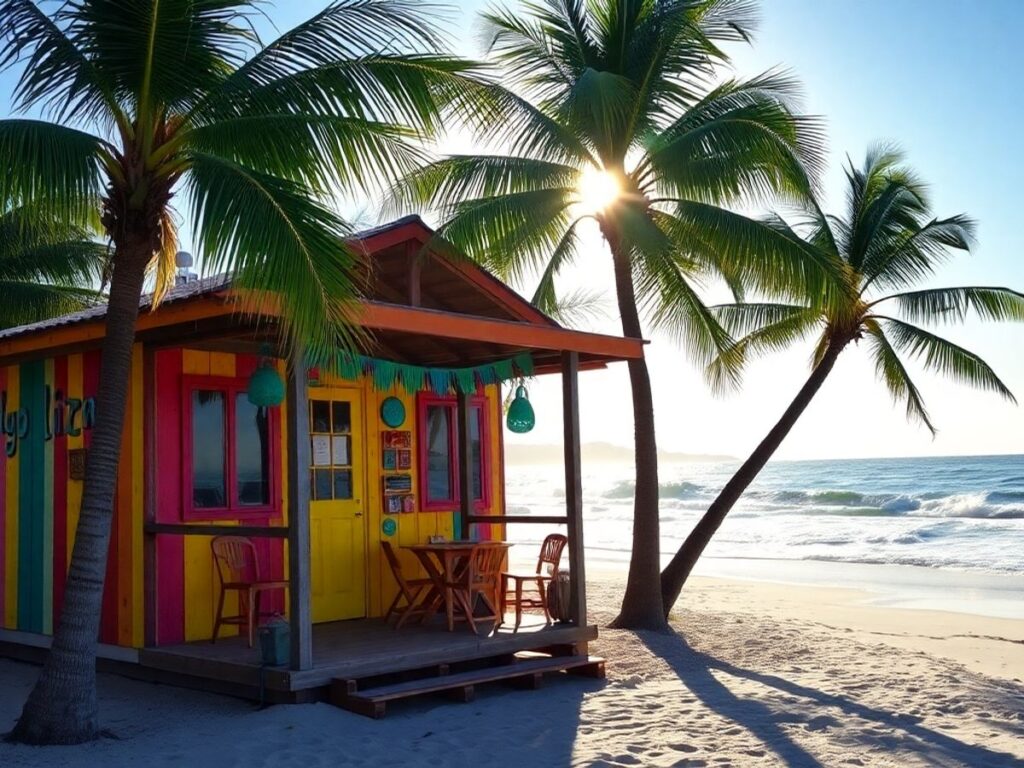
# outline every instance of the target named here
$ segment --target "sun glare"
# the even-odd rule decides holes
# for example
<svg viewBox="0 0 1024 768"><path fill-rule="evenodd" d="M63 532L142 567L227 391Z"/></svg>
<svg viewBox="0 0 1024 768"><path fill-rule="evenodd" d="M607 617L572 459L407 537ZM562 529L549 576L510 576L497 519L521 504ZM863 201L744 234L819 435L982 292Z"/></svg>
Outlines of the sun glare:
<svg viewBox="0 0 1024 768"><path fill-rule="evenodd" d="M602 212L615 201L621 195L621 188L615 176L609 172L592 167L588 167L583 173L579 183L578 190L581 204L588 214L597 214Z"/></svg>

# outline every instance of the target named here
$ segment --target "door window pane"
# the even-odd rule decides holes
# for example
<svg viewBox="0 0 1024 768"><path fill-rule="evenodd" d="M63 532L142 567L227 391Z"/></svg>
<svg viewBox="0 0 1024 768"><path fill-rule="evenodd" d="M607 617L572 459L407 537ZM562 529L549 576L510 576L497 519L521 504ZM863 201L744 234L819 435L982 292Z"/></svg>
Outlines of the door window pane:
<svg viewBox="0 0 1024 768"><path fill-rule="evenodd" d="M330 418L330 402L321 400L312 400L310 403L311 419L310 428L313 433L330 433L331 429Z"/></svg>
<svg viewBox="0 0 1024 768"><path fill-rule="evenodd" d="M333 433L347 433L351 431L351 407L349 402L332 402Z"/></svg>
<svg viewBox="0 0 1024 768"><path fill-rule="evenodd" d="M226 457L226 400L224 392L213 390L197 390L192 391L191 400L192 453L192 484L193 506L198 509L223 508L227 506Z"/></svg>
<svg viewBox="0 0 1024 768"><path fill-rule="evenodd" d="M350 500L353 498L352 487L352 475L351 470L336 470L333 471L333 482L334 498L337 500Z"/></svg>
<svg viewBox="0 0 1024 768"><path fill-rule="evenodd" d="M239 504L245 506L262 506L270 503L270 459L269 414L268 409L255 406L250 402L246 393L235 393L235 464L238 499Z"/></svg>
<svg viewBox="0 0 1024 768"><path fill-rule="evenodd" d="M330 469L314 469L311 487L313 500L332 500L332 474Z"/></svg>
<svg viewBox="0 0 1024 768"><path fill-rule="evenodd" d="M452 486L451 425L451 408L444 406L428 406L426 411L428 464L427 471L427 489L428 501L441 501L453 499Z"/></svg>

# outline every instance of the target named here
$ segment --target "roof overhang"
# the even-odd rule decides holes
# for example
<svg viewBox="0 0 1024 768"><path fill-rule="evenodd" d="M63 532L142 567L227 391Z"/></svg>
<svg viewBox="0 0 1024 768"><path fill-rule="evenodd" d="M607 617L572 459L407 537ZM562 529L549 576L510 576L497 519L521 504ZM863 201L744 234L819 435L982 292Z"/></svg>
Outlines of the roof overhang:
<svg viewBox="0 0 1024 768"><path fill-rule="evenodd" d="M492 319L381 302L361 301L355 309L353 320L371 333L371 346L376 337L402 337L447 340L454 346L473 344L484 345L471 357L463 357L458 363L469 366L525 352L532 353L538 374L560 369L561 352L577 352L583 368L601 367L610 362L643 358L645 341L572 330L552 325ZM141 342L175 343L204 342L207 346L219 339L230 339L225 349L232 345L241 350L247 346L254 350L276 336L279 311L271 302L256 315L241 310L242 305L230 291L218 291L183 299L140 314L136 326L136 334ZM0 364L98 346L105 334L105 318L98 317L72 324L43 329L0 340ZM407 362L429 365L438 361L419 359L413 353L404 355Z"/></svg>

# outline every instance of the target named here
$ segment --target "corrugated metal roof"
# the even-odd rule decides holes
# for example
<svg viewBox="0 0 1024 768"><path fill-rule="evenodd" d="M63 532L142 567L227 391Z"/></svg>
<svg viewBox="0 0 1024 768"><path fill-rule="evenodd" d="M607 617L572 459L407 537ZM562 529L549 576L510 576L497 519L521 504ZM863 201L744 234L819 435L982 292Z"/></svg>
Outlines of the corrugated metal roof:
<svg viewBox="0 0 1024 768"><path fill-rule="evenodd" d="M34 323L0 330L0 342L21 336L102 319L106 316L107 304L100 304L93 307ZM174 286L165 296L162 304L170 304L179 301L222 290L230 286L231 282L230 276L222 274L197 279L187 283ZM388 223L354 233L351 240L363 240L416 222L429 231L434 231L417 215L409 215ZM151 306L152 294L144 294L140 300L140 310L146 310ZM491 280L505 288L502 282L481 267L476 267ZM544 316L553 325L557 327L558 323ZM515 294L524 304L528 304L525 299ZM538 311L531 306L532 311Z"/></svg>
<svg viewBox="0 0 1024 768"><path fill-rule="evenodd" d="M30 324L0 330L0 340L5 340L26 334L58 328L101 319L106 316L107 306L105 303L82 310ZM224 289L230 285L230 279L226 274L197 279L186 284L178 285L169 290L164 299L163 305ZM149 309L152 299L152 294L144 294L140 300L140 310Z"/></svg>

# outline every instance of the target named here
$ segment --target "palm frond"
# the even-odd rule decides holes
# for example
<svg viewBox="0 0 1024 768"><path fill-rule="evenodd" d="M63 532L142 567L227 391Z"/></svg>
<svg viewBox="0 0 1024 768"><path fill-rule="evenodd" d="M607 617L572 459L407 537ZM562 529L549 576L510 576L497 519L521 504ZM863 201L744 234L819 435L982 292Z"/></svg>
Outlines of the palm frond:
<svg viewBox="0 0 1024 768"><path fill-rule="evenodd" d="M973 311L980 319L992 321L1024 321L1024 294L1005 287L972 287L939 288L899 293L876 300L873 305L893 300L905 318L911 322L941 323L963 322Z"/></svg>
<svg viewBox="0 0 1024 768"><path fill-rule="evenodd" d="M823 132L819 120L794 114L792 104L796 89L795 81L789 76L770 72L746 82L729 81L715 89L672 124L648 142L646 155L637 168L638 183L645 184L649 180L664 195L691 199L707 203L738 202L751 205L782 195L800 201L811 195L822 169Z"/></svg>
<svg viewBox="0 0 1024 768"><path fill-rule="evenodd" d="M668 233L681 250L727 274L732 274L741 285L781 299L810 300L823 306L842 302L846 293L842 264L829 254L809 244L780 217L771 215L757 220L717 206L682 199L663 201L672 206L674 222Z"/></svg>
<svg viewBox="0 0 1024 768"><path fill-rule="evenodd" d="M450 111L458 121L458 127L464 127L485 147L499 150L517 156L578 165L599 165L593 157L586 141L574 129L509 88L489 82L477 82L454 94L450 101Z"/></svg>
<svg viewBox="0 0 1024 768"><path fill-rule="evenodd" d="M292 114L276 112L224 119L196 128L189 133L188 143L200 151L228 158L244 166L298 182L320 193L325 193L338 187L370 189L386 186L387 180L409 172L423 162L424 154L410 143L413 133L408 129L392 124L330 114Z"/></svg>
<svg viewBox="0 0 1024 768"><path fill-rule="evenodd" d="M1012 393L984 360L977 355L947 340L920 328L890 317L879 316L880 327L895 349L921 362L926 369L980 390L995 392L1012 402L1017 402Z"/></svg>
<svg viewBox="0 0 1024 768"><path fill-rule="evenodd" d="M442 210L448 220L438 229L438 233L475 261L483 265L505 280L519 283L534 269L547 260L573 220L570 209L574 201L575 189L558 187L505 194L456 202Z"/></svg>
<svg viewBox="0 0 1024 768"><path fill-rule="evenodd" d="M552 188L569 189L577 183L580 174L574 167L554 162L526 157L503 155L452 155L422 166L401 178L392 189L386 210L390 215L418 210L425 206L443 211L458 202Z"/></svg>
<svg viewBox="0 0 1024 768"><path fill-rule="evenodd" d="M905 229L887 233L870 247L868 256L859 270L864 277L863 287L865 291L872 283L884 287L896 288L910 285L932 274L936 268L951 257L951 250L969 251L974 241L974 221L964 215L959 215L944 219L934 219L922 225L914 224Z"/></svg>
<svg viewBox="0 0 1024 768"><path fill-rule="evenodd" d="M606 315L605 298L600 292L577 289L566 294L557 296L544 312L565 327L578 327L591 320Z"/></svg>
<svg viewBox="0 0 1024 768"><path fill-rule="evenodd" d="M698 364L705 365L732 345L734 340L722 327L713 313L704 303L689 277L674 259L672 251L648 251L635 255L633 261L634 283L640 307L648 317L653 330L667 333ZM631 237L627 242L636 243Z"/></svg>
<svg viewBox="0 0 1024 768"><path fill-rule="evenodd" d="M102 192L101 169L107 154L101 140L85 132L45 121L18 119L0 120L0 165L4 170L0 175L0 201L13 207L28 206L45 214L58 214L76 221L86 220Z"/></svg>
<svg viewBox="0 0 1024 768"><path fill-rule="evenodd" d="M895 350L880 327L870 324L867 329L871 345L871 352L875 362L876 374L883 380L895 402L905 401L907 418L921 422L934 435L938 433L931 421L920 393Z"/></svg>
<svg viewBox="0 0 1024 768"><path fill-rule="evenodd" d="M247 168L225 158L195 152L192 156L188 190L196 245L202 253L204 266L211 273L224 272L234 275L239 286L254 292L254 303L246 308L254 312L265 309L273 294L283 310L288 342L302 341L309 356L325 360L337 347L351 347L357 338L350 318L356 296L355 258L344 241L351 232L342 220L294 183Z"/></svg>
<svg viewBox="0 0 1024 768"><path fill-rule="evenodd" d="M55 14L57 21L73 31L74 40L103 74L117 100L131 105L142 130L150 129L166 108L176 112L185 111L218 86L256 50L258 41L251 22L260 0L160 0L156 2L139 2L135 0L90 0L63 4Z"/></svg>
<svg viewBox="0 0 1024 768"><path fill-rule="evenodd" d="M566 4L552 4L547 7L534 6L534 13L527 17L513 12L511 8L493 8L482 13L482 39L488 55L501 65L510 78L523 86L524 90L539 100L553 101L564 95L578 76L595 58L595 52L584 27L579 33L567 27L566 5L578 4L571 0Z"/></svg>
<svg viewBox="0 0 1024 768"><path fill-rule="evenodd" d="M579 307L583 305L582 300L587 294L578 291L566 297L558 297L556 293L555 280L560 271L573 262L578 244L576 228L580 221L576 221L569 226L553 251L545 266L537 286L531 299L531 303L543 312L562 321L577 313Z"/></svg>
<svg viewBox="0 0 1024 768"><path fill-rule="evenodd" d="M723 327L733 336L739 339L764 328L788 321L794 318L807 316L810 312L817 319L821 316L803 305L757 302L728 303L709 307Z"/></svg>
<svg viewBox="0 0 1024 768"><path fill-rule="evenodd" d="M710 308L728 332L734 336L741 336L730 346L718 354L705 370L705 377L714 392L723 393L739 386L744 368L752 355L781 351L804 338L822 322L819 310L800 306L762 303L721 305Z"/></svg>
<svg viewBox="0 0 1024 768"><path fill-rule="evenodd" d="M101 299L101 294L94 289L21 280L11 280L0 277L0 329L33 323L93 306Z"/></svg>
<svg viewBox="0 0 1024 768"><path fill-rule="evenodd" d="M128 127L123 109L116 99L112 85L74 40L48 15L31 0L5 0L0 5L0 39L5 43L0 57L0 72L18 62L24 65L12 95L12 101L16 109L23 110L39 107L51 114L56 121L72 120L78 123L116 122L123 127Z"/></svg>

